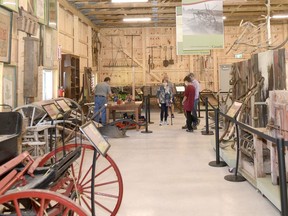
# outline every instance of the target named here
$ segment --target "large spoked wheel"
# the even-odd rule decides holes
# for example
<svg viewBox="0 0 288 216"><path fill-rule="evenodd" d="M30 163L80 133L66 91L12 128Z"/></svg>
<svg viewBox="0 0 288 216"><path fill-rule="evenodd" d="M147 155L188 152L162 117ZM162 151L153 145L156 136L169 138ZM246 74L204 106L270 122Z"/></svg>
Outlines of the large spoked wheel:
<svg viewBox="0 0 288 216"><path fill-rule="evenodd" d="M34 126L39 124L43 122L47 115L46 113L41 106L36 105L32 104L30 104L26 105L20 106L14 109L13 111L18 112L22 115L23 119L26 123L27 125L25 126Z"/></svg>
<svg viewBox="0 0 288 216"><path fill-rule="evenodd" d="M38 128L41 123L42 123L47 116L46 112L43 110L41 106L36 105L32 104L28 104L28 105L19 106L13 110L15 112L19 112L21 115L23 119L23 124L25 128L25 132L22 135L22 147L21 145L22 150L19 149L19 151L27 151L33 156L37 156L47 152L47 148L46 141L48 138L45 141L45 136L44 131L40 132L35 132L37 126Z"/></svg>
<svg viewBox="0 0 288 216"><path fill-rule="evenodd" d="M81 106L75 101L69 98L64 98L66 102L69 102L67 103L71 105L70 106L73 110L70 116L72 116L70 117L74 116L74 119L77 115L77 119L80 120L81 124L82 123L81 125L85 123L85 120L83 111Z"/></svg>
<svg viewBox="0 0 288 216"><path fill-rule="evenodd" d="M94 179L95 179L94 192L95 211L97 216L114 216L118 211L121 204L123 193L123 181L119 169L113 160L107 154L104 158L97 153L96 167ZM85 209L91 212L91 183L92 163L94 151L94 147L88 144L69 144L64 147L66 153L75 150L75 148L81 146L82 148L81 156L71 165L68 171L69 177L73 179L74 186L70 195L72 199L74 199ZM63 146L54 150L44 157L38 166L49 166L57 160L57 161L63 157ZM60 189L65 190L65 187L69 184L65 183Z"/></svg>
<svg viewBox="0 0 288 216"><path fill-rule="evenodd" d="M67 197L58 193L53 192L49 191L39 190L28 190L26 191L16 192L1 196L0 199L0 215L27 216L59 216L57 215L66 216L88 216L87 212L80 206Z"/></svg>

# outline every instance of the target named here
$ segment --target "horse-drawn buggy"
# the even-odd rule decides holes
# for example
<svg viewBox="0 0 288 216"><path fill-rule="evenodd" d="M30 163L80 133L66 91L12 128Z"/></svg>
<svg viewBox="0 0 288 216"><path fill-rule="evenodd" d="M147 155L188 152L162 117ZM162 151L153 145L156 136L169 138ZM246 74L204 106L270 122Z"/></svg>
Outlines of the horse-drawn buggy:
<svg viewBox="0 0 288 216"><path fill-rule="evenodd" d="M110 145L107 141L99 132L94 121L84 122L82 113L78 111L79 107L69 103L65 98L60 101L41 102L41 104L26 105L16 109L12 112L0 112L0 215L30 216L83 215L116 215L122 201L123 189L122 177L117 166L107 153Z"/></svg>

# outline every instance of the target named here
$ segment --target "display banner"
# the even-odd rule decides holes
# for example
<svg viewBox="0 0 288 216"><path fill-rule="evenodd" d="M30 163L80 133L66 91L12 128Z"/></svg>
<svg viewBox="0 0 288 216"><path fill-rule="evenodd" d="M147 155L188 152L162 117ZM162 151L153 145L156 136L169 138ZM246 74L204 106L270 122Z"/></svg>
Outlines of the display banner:
<svg viewBox="0 0 288 216"><path fill-rule="evenodd" d="M223 11L223 0L182 0L182 4L183 40L183 50L187 50L218 49L224 47L224 34Z"/></svg>
<svg viewBox="0 0 288 216"><path fill-rule="evenodd" d="M210 55L210 50L184 50L183 47L183 36L182 19L182 7L176 7L176 39L177 55Z"/></svg>

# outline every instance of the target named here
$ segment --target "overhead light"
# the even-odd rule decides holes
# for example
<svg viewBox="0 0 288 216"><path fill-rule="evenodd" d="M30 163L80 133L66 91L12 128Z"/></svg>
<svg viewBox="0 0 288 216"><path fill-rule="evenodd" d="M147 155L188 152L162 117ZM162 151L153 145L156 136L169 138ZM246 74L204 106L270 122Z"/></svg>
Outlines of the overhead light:
<svg viewBox="0 0 288 216"><path fill-rule="evenodd" d="M123 21L126 22L147 22L151 21L151 18L145 17L141 18L124 18Z"/></svg>
<svg viewBox="0 0 288 216"><path fill-rule="evenodd" d="M222 19L225 20L228 18L225 16L223 16Z"/></svg>
<svg viewBox="0 0 288 216"><path fill-rule="evenodd" d="M283 14L281 15L273 15L272 18L277 19L283 19L288 18L288 14Z"/></svg>
<svg viewBox="0 0 288 216"><path fill-rule="evenodd" d="M148 0L113 0L110 2L115 3L135 3L148 2Z"/></svg>

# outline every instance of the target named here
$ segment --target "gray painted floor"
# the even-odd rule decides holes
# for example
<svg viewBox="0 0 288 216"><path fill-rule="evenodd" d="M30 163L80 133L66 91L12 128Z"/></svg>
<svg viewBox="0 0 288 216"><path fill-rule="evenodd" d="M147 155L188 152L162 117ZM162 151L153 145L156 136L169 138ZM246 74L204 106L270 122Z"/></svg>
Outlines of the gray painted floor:
<svg viewBox="0 0 288 216"><path fill-rule="evenodd" d="M121 139L108 139L112 146L109 153L118 165L123 177L124 185L124 195L121 207L118 214L120 216L235 216L276 216L280 215L279 211L264 197L254 188L247 182L237 183L228 182L224 180L224 176L229 174L228 167L220 168L213 168L207 165L210 161L215 160L215 153L210 143L210 139L214 136L203 136L199 129L193 133L188 133L180 128L184 123L184 118L183 114L176 114L173 125L163 126L159 126L159 118L158 113L152 113L151 120L156 123L149 126L149 130L153 130L153 134L144 134L138 131L131 130L126 133L129 137ZM204 119L201 118L200 130L204 124Z"/></svg>

